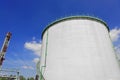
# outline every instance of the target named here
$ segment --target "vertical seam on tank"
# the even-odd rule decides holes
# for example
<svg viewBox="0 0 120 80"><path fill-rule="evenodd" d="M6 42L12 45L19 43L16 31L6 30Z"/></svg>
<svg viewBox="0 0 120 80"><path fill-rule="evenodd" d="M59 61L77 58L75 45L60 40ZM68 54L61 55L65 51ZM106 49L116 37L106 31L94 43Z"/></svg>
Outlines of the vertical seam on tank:
<svg viewBox="0 0 120 80"><path fill-rule="evenodd" d="M47 31L47 36L46 40L47 38L46 42L46 46L45 57L45 68L46 66L46 61L48 49L48 29Z"/></svg>
<svg viewBox="0 0 120 80"><path fill-rule="evenodd" d="M41 67L40 74L40 80L44 79L43 78L42 72L42 68Z"/></svg>
<svg viewBox="0 0 120 80"><path fill-rule="evenodd" d="M40 76L41 76L41 71L40 71L40 67L38 67L39 69L38 70L39 70L39 73L38 73L39 74L39 77L38 78L39 78L39 80L40 80ZM40 62L39 62L39 66L40 66ZM40 60L40 59L39 59ZM40 74L39 73L40 73Z"/></svg>
<svg viewBox="0 0 120 80"><path fill-rule="evenodd" d="M48 48L48 29L47 31L46 42L45 55L45 61L43 66L41 66L40 75L41 73L40 77L41 76L40 80L44 79L43 74L42 76L43 71L43 67L45 69L46 68L46 64L47 54L48 50L47 52Z"/></svg>

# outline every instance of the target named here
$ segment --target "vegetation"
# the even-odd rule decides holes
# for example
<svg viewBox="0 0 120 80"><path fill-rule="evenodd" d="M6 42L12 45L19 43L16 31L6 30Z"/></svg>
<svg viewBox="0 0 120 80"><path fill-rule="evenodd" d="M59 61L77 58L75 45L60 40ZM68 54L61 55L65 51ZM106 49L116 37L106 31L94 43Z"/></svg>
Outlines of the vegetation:
<svg viewBox="0 0 120 80"><path fill-rule="evenodd" d="M26 79L28 80L34 80L34 78L32 77L28 78Z"/></svg>
<svg viewBox="0 0 120 80"><path fill-rule="evenodd" d="M21 75L20 78L20 80L34 80L34 77L30 77L26 79L25 77Z"/></svg>
<svg viewBox="0 0 120 80"><path fill-rule="evenodd" d="M8 80L8 78L1 78L0 76L0 80Z"/></svg>
<svg viewBox="0 0 120 80"><path fill-rule="evenodd" d="M32 77L26 79L24 76L20 75L19 78L19 80L34 80L34 78ZM1 77L0 76L0 80L15 80L11 78L7 78L3 77L5 78Z"/></svg>
<svg viewBox="0 0 120 80"><path fill-rule="evenodd" d="M27 79L23 76L21 75L19 76L20 80L25 80Z"/></svg>

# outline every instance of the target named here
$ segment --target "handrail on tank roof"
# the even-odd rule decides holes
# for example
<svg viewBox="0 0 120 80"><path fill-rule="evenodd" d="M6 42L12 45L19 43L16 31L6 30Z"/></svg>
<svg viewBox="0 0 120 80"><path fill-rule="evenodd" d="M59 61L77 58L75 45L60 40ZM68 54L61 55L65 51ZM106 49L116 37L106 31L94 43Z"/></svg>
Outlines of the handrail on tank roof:
<svg viewBox="0 0 120 80"><path fill-rule="evenodd" d="M59 19L55 21L50 24L43 30L41 38L42 39L44 34L46 30L50 28L52 26L60 22L68 20L80 19L84 19L93 20L101 23L106 26L107 30L110 31L108 25L106 24L107 23L102 20L96 17L88 16L69 16L71 17L67 17L60 19Z"/></svg>

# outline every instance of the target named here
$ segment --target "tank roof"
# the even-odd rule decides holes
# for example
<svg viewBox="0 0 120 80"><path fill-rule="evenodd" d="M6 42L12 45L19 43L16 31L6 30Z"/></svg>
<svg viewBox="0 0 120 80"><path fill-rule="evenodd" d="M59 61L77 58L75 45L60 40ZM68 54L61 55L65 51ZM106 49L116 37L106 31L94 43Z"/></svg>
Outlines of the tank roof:
<svg viewBox="0 0 120 80"><path fill-rule="evenodd" d="M100 23L101 23L106 26L106 27L109 32L109 28L107 24L102 20L96 17L88 16L69 16L71 17L66 17L55 21L50 24L43 30L41 38L43 38L43 36L46 30L50 28L52 26L60 22L66 21L69 20L80 19L84 19L96 21Z"/></svg>

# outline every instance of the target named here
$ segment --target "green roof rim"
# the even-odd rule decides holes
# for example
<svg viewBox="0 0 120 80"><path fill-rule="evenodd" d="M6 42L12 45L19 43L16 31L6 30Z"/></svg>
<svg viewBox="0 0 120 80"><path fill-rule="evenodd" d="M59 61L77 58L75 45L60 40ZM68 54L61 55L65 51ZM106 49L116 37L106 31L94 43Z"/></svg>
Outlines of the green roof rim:
<svg viewBox="0 0 120 80"><path fill-rule="evenodd" d="M96 17L88 16L69 16L71 17L67 17L59 19L53 22L46 27L45 28L42 33L41 39L43 39L43 36L46 31L47 30L54 25L60 22L66 21L69 20L80 19L84 19L96 21L101 23L106 26L106 27L109 33L109 30L110 32L108 25L106 24L107 23L102 20Z"/></svg>

